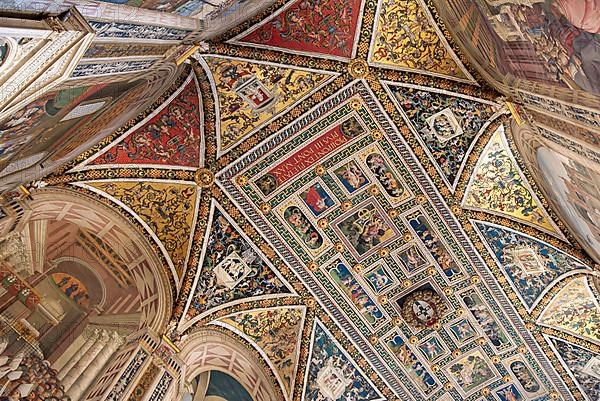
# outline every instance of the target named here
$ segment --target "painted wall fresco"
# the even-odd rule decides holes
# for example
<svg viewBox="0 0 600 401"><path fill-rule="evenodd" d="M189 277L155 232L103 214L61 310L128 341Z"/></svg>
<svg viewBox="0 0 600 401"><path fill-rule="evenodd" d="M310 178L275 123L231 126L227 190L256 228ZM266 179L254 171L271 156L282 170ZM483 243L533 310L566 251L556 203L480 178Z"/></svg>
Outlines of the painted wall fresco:
<svg viewBox="0 0 600 401"><path fill-rule="evenodd" d="M600 31L598 5L596 1L583 2L574 0L551 0L547 1L527 0L452 0L438 3L448 18L447 24L474 53L481 65L500 81L505 77L529 80L557 86L575 88L598 94L600 90L600 74L597 66L600 55L600 41L597 35Z"/></svg>
<svg viewBox="0 0 600 401"><path fill-rule="evenodd" d="M467 79L471 77L465 73L462 66L439 32L430 15L425 11L421 2L417 0L382 0L379 5L375 28L372 39L369 62L388 67L411 70L462 79Z"/></svg>
<svg viewBox="0 0 600 401"><path fill-rule="evenodd" d="M277 308L254 311L243 312L218 320L224 324L230 326L251 340L263 352L274 367L277 374L284 387L284 393L287 399L292 399L294 388L295 376L298 362L300 341L301 341L305 309L300 307L298 308Z"/></svg>
<svg viewBox="0 0 600 401"><path fill-rule="evenodd" d="M83 58L113 58L139 56L159 56L164 54L173 46L166 44L150 44L146 43L142 44L118 43L94 43L85 51Z"/></svg>
<svg viewBox="0 0 600 401"><path fill-rule="evenodd" d="M311 350L307 369L306 386L302 399L308 401L332 400L361 401L383 400L368 378L360 371L353 360L343 350L320 323L315 320L311 341Z"/></svg>
<svg viewBox="0 0 600 401"><path fill-rule="evenodd" d="M498 213L507 217L519 220L547 231L557 233L550 218L534 196L525 179L514 161L506 143L503 132L504 128L500 125L486 146L480 158L466 190L462 206Z"/></svg>
<svg viewBox="0 0 600 401"><path fill-rule="evenodd" d="M263 295L281 294L290 292L286 285L274 271L272 266L266 263L262 256L241 233L232 220L217 207L213 205L212 216L210 221L201 268L194 284L193 294L187 307L186 318L190 319L212 309L231 302Z"/></svg>
<svg viewBox="0 0 600 401"><path fill-rule="evenodd" d="M302 99L328 81L331 77L330 73L310 72L304 70L288 68L276 65L259 63L244 60L219 57L203 56L205 67L212 78L217 91L220 115L220 131L218 135L218 144L221 151L229 150L250 133L270 120L281 112Z"/></svg>
<svg viewBox="0 0 600 401"><path fill-rule="evenodd" d="M320 1L314 0L297 0L285 6L283 11L263 22L239 38L239 43L254 44L308 54L343 57L348 59L353 57L354 41L359 23L359 18L362 0L343 0L339 1L331 0Z"/></svg>
<svg viewBox="0 0 600 401"><path fill-rule="evenodd" d="M495 112L499 111L499 105L457 95L452 93L432 91L422 87L407 85L398 85L390 84L389 87L401 111L411 123L430 156L437 165L438 169L451 187L456 185L456 181L472 145Z"/></svg>
<svg viewBox="0 0 600 401"><path fill-rule="evenodd" d="M32 158L32 162L19 166L17 170L29 167L30 163L39 163L63 146L77 134L79 130L91 122L112 105L143 82L138 80L134 82L120 82L76 87L52 92L33 102L13 115L12 118L0 123L0 166L7 164L11 160Z"/></svg>
<svg viewBox="0 0 600 401"><path fill-rule="evenodd" d="M537 303L542 295L565 273L589 269L586 265L546 243L519 232L500 226L479 222L473 223L491 251L496 261L510 281L528 310L532 309Z"/></svg>
<svg viewBox="0 0 600 401"><path fill-rule="evenodd" d="M189 248L189 240L195 220L197 194L195 185L147 181L138 182L132 181L110 181L108 182L89 182L88 185L109 195L123 204L139 217L159 239L171 260L178 277L181 277L184 272Z"/></svg>
<svg viewBox="0 0 600 401"><path fill-rule="evenodd" d="M214 370L210 372L208 386L205 395L207 397L213 397L217 400L232 401L254 401L247 389L235 379L229 375L220 371Z"/></svg>
<svg viewBox="0 0 600 401"><path fill-rule="evenodd" d="M537 151L537 163L543 176L545 190L557 206L566 222L578 238L585 245L586 249L596 260L600 260L600 165L593 163L591 159L568 157L552 149L545 147L540 147Z"/></svg>
<svg viewBox="0 0 600 401"><path fill-rule="evenodd" d="M169 0L99 0L106 2L116 4L122 4L137 7L146 8L159 11L168 12L173 12L184 5L190 1L188 0L175 0L177 1Z"/></svg>
<svg viewBox="0 0 600 401"><path fill-rule="evenodd" d="M97 38L113 38L126 39L124 38L139 39L162 40L169 41L181 41L191 32L184 30L160 26L148 25L142 25L127 23L95 21L89 21L90 25L96 32Z"/></svg>
<svg viewBox="0 0 600 401"><path fill-rule="evenodd" d="M600 355L589 350L562 340L555 338L551 338L550 340L560 357L565 363L577 382L583 389L589 401L597 400L600 396Z"/></svg>
<svg viewBox="0 0 600 401"><path fill-rule="evenodd" d="M245 3L250 3L252 0L214 0L210 1L200 0L98 0L104 2L144 8L157 11L174 13L183 16L191 16L208 21L217 19L227 17L233 14L243 14Z"/></svg>
<svg viewBox="0 0 600 401"><path fill-rule="evenodd" d="M67 297L80 307L87 309L89 306L89 294L85 285L78 279L70 275L63 273L54 273L51 277L53 281L56 285L65 295Z"/></svg>
<svg viewBox="0 0 600 401"><path fill-rule="evenodd" d="M167 165L193 167L199 167L200 163L201 122L199 92L195 78L192 78L175 97L168 100L154 112L152 117L143 124L129 133L120 141L111 146L90 162L91 165L126 165L130 164L151 165Z"/></svg>
<svg viewBox="0 0 600 401"><path fill-rule="evenodd" d="M156 60L134 60L130 61L122 61L103 63L81 63L74 69L71 75L72 78L82 78L94 76L101 76L135 72L148 70L154 64Z"/></svg>
<svg viewBox="0 0 600 401"><path fill-rule="evenodd" d="M578 277L569 282L551 301L540 316L539 323L548 326L577 335L600 344L600 305L598 300L591 289L587 278L585 277Z"/></svg>

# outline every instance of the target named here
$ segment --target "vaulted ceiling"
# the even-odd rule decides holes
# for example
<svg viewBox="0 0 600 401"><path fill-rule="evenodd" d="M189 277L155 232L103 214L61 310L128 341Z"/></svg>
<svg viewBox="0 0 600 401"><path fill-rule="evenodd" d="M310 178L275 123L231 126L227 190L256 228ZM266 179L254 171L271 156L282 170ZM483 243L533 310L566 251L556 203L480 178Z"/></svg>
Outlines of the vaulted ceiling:
<svg viewBox="0 0 600 401"><path fill-rule="evenodd" d="M177 79L146 111L44 180L38 193L59 187L83 193L111 206L143 232L163 262L175 299L170 336L175 342L208 325L233 334L264 361L283 400L579 400L600 398L600 333L599 274L592 259L578 244L578 239L554 210L555 198L550 203L535 181L553 156L552 149L544 148L538 167L530 168L539 147L527 154L528 117L488 84L451 37L433 5L419 0L371 1L296 0L276 4L210 42L206 51L195 56ZM563 185L597 181L597 169L573 164L566 158L562 162ZM594 216L588 213L590 232L598 233ZM593 200L594 186L585 187Z"/></svg>

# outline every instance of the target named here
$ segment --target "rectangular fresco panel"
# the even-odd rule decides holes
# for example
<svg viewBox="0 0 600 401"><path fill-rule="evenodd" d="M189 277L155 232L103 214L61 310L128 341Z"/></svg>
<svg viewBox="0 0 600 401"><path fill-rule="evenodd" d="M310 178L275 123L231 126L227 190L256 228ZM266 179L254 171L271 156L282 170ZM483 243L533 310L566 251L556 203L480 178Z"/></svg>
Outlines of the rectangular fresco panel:
<svg viewBox="0 0 600 401"><path fill-rule="evenodd" d="M405 369L408 375L413 382L417 383L419 389L426 394L430 394L439 386L434 378L426 369L425 365L421 362L420 362L415 354L404 340L398 333L390 337L386 340L386 344L393 354Z"/></svg>
<svg viewBox="0 0 600 401"><path fill-rule="evenodd" d="M348 298L358 311L363 318L373 327L377 326L384 319L384 315L370 295L369 296L360 283L356 279L345 263L338 260L328 270L328 274L338 287Z"/></svg>
<svg viewBox="0 0 600 401"><path fill-rule="evenodd" d="M507 349L512 345L507 334L497 321L493 314L480 295L475 290L470 290L461 294L461 298L479 325L496 349L501 350Z"/></svg>
<svg viewBox="0 0 600 401"><path fill-rule="evenodd" d="M475 350L455 361L450 364L446 369L451 379L457 384L464 394L469 394L480 388L484 387L488 383L497 377L487 357L483 351L479 349Z"/></svg>
<svg viewBox="0 0 600 401"><path fill-rule="evenodd" d="M425 246L444 273L449 279L456 278L461 275L460 268L454 259L447 246L443 241L424 214L419 211L408 218L409 224L415 232L417 236Z"/></svg>
<svg viewBox="0 0 600 401"><path fill-rule="evenodd" d="M399 236L398 230L386 216L384 212L372 201L368 201L352 211L348 216L343 217L335 223L335 227L340 234L340 238L348 245L351 251L360 260L364 259L379 249Z"/></svg>

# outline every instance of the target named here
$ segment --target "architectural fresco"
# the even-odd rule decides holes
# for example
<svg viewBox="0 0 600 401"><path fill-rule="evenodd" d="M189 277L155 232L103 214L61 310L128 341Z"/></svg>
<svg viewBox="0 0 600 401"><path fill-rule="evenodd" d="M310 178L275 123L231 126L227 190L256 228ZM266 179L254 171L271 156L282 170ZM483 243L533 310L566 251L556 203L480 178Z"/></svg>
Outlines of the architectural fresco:
<svg viewBox="0 0 600 401"><path fill-rule="evenodd" d="M527 0L523 1L509 0L453 0L440 7L450 20L448 24L457 35L459 41L467 45L482 67L486 68L499 82L505 77L541 82L556 86L579 89L593 93L600 93L600 78L597 67L599 42L597 36L600 29L597 1L583 2L568 0L553 0L547 1Z"/></svg>
<svg viewBox="0 0 600 401"><path fill-rule="evenodd" d="M504 129L502 125L495 132L486 146L475 170L467 189L463 204L466 207L497 213L512 218L523 221L546 231L557 233L553 223L536 198L515 162L506 144L503 133Z"/></svg>
<svg viewBox="0 0 600 401"><path fill-rule="evenodd" d="M235 59L212 56L202 56L203 64L210 76L217 91L220 116L220 131L218 139L219 150L224 152L236 145L249 134L266 123L293 104L298 102L321 86L331 78L331 74L324 72L320 73L272 64L258 63L248 60Z"/></svg>
<svg viewBox="0 0 600 401"><path fill-rule="evenodd" d="M121 97L127 96L128 91L133 91L136 85L140 85L142 81L128 82L123 82L108 84L85 85L51 92L28 105L13 115L12 118L0 123L0 165L4 165L15 158L26 159L37 155L33 163L41 161L51 155L53 151L59 150L81 130L112 105ZM25 165L18 169L29 167ZM104 128L100 126L95 129Z"/></svg>
<svg viewBox="0 0 600 401"><path fill-rule="evenodd" d="M544 184L548 189L552 189L551 193L555 202L561 211L566 222L575 232L578 238L584 243L591 254L597 258L600 258L600 206L600 165L594 162L589 157L579 158L568 157L550 148L540 147L537 151L537 163L546 182Z"/></svg>
<svg viewBox="0 0 600 401"><path fill-rule="evenodd" d="M294 388L295 374L298 366L299 350L302 329L304 321L305 308L287 308L285 309L270 309L238 313L219 320L223 325L231 327L256 345L266 356L273 366L284 387L287 399L292 399Z"/></svg>
<svg viewBox="0 0 600 401"><path fill-rule="evenodd" d="M432 91L425 88L412 85L398 85L390 84L389 88L393 94L403 115L409 120L428 153L436 163L439 170L450 186L454 187L473 143L479 136L487 125L490 119L500 108L498 104L483 101L443 91Z"/></svg>
<svg viewBox="0 0 600 401"><path fill-rule="evenodd" d="M494 258L505 274L527 308L531 310L537 303L542 295L565 274L590 269L576 259L562 252L549 244L508 228L475 221L475 226L492 253Z"/></svg>
<svg viewBox="0 0 600 401"><path fill-rule="evenodd" d="M145 223L152 233L156 235L172 262L178 278L184 273L189 247L189 240L194 224L197 199L197 194L195 186L175 183L148 181L144 182L126 181L109 181L107 182L89 182L84 184L103 192L116 200Z"/></svg>
<svg viewBox="0 0 600 401"><path fill-rule="evenodd" d="M429 13L419 0L385 0L379 2L376 23L372 38L372 44L369 61L375 64L399 69L416 71L466 80L470 77L455 54L449 47L446 40L440 32L438 27L432 23Z"/></svg>
<svg viewBox="0 0 600 401"><path fill-rule="evenodd" d="M123 139L105 150L91 162L91 165L162 165L196 167L200 166L200 156L199 152L202 128L198 112L200 105L198 89L195 77L191 78L181 91L176 93L146 121L140 126L133 129L131 133L127 133Z"/></svg>
<svg viewBox="0 0 600 401"><path fill-rule="evenodd" d="M330 57L352 58L354 53L355 39L358 29L362 0L344 0L340 1L328 0L324 1L312 0L297 0L292 2L280 12L239 37L238 41L242 44L251 44L267 48L274 48L311 55Z"/></svg>
<svg viewBox="0 0 600 401"><path fill-rule="evenodd" d="M585 276L572 279L552 300L544 310L539 319L540 324L556 328L590 340L600 344L600 306L599 301L589 284L588 280Z"/></svg>

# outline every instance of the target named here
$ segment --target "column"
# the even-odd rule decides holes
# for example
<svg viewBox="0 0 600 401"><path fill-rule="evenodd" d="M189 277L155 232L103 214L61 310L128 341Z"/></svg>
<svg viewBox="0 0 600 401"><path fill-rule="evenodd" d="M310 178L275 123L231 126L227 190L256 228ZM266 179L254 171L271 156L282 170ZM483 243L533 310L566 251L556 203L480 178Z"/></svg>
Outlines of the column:
<svg viewBox="0 0 600 401"><path fill-rule="evenodd" d="M88 366L95 358L100 352L106 343L108 339L105 339L106 333L104 330L98 330L98 334L92 346L88 350L73 367L65 377L61 381L66 391L75 383Z"/></svg>
<svg viewBox="0 0 600 401"><path fill-rule="evenodd" d="M102 349L86 368L84 372L78 377L76 382L71 386L67 392L72 401L78 401L83 396L85 391L92 383L97 376L101 373L102 369L111 357L123 342L122 338L115 332L109 334L105 331L99 340L105 343Z"/></svg>
<svg viewBox="0 0 600 401"><path fill-rule="evenodd" d="M96 340L96 335L98 334L88 329L84 334L87 338L86 342L79 349L74 352L72 356L68 361L59 371L57 377L62 380L70 371L74 366L90 348Z"/></svg>

